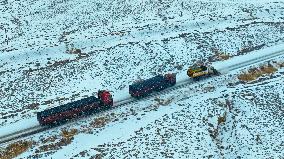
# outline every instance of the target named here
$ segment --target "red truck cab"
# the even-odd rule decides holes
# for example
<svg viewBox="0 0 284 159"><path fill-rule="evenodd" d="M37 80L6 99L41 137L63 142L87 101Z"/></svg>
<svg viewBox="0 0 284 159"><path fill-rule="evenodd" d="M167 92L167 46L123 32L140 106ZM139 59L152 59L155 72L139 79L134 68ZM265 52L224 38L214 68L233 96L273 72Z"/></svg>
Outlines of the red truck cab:
<svg viewBox="0 0 284 159"><path fill-rule="evenodd" d="M175 85L176 83L176 74L172 74L171 73L167 74L164 76L170 85Z"/></svg>
<svg viewBox="0 0 284 159"><path fill-rule="evenodd" d="M112 96L110 92L105 90L99 90L98 93L98 97L101 101L104 106L113 106L113 100Z"/></svg>

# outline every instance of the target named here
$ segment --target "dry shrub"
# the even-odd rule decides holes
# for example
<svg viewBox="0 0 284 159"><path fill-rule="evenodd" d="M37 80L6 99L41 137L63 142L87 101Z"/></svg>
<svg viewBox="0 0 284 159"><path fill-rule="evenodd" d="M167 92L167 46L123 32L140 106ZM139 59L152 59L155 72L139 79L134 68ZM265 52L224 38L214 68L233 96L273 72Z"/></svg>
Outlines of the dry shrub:
<svg viewBox="0 0 284 159"><path fill-rule="evenodd" d="M49 142L53 142L58 138L55 136L51 136L47 138L42 140L42 143L45 144Z"/></svg>
<svg viewBox="0 0 284 159"><path fill-rule="evenodd" d="M212 138L215 139L217 138L219 131L218 133L218 129L214 129L212 130L208 130L209 133Z"/></svg>
<svg viewBox="0 0 284 159"><path fill-rule="evenodd" d="M34 110L39 108L40 104L38 103L34 103L27 105L26 108L29 109Z"/></svg>
<svg viewBox="0 0 284 159"><path fill-rule="evenodd" d="M76 129L69 129L71 130L62 129L60 134L62 137L59 141L55 142L58 138L55 136L50 137L44 140L43 139L43 143L52 142L52 143L40 146L38 150L36 150L36 153L46 152L47 151L57 150L71 143L74 138L75 135L78 134L78 130Z"/></svg>
<svg viewBox="0 0 284 159"><path fill-rule="evenodd" d="M245 81L246 82L255 80L261 76L265 74L271 74L277 71L277 68L276 68L271 65L267 65L269 66L262 66L259 68L253 68L248 71L249 72L244 72L238 76L238 79L242 81Z"/></svg>
<svg viewBox="0 0 284 159"><path fill-rule="evenodd" d="M46 100L48 101L43 101L43 105L46 105L54 103L53 102L53 100Z"/></svg>
<svg viewBox="0 0 284 159"><path fill-rule="evenodd" d="M210 58L216 59L213 61L220 60L218 61L222 60L220 61L226 60L232 57L228 54L224 52L223 52L216 48L211 48L212 52L216 54L214 55Z"/></svg>
<svg viewBox="0 0 284 159"><path fill-rule="evenodd" d="M82 53L81 49L75 48L71 48L68 52L71 54L81 54Z"/></svg>
<svg viewBox="0 0 284 159"><path fill-rule="evenodd" d="M228 54L222 53L217 55L218 59L222 60L226 60L230 58L230 55Z"/></svg>
<svg viewBox="0 0 284 159"><path fill-rule="evenodd" d="M280 68L284 67L284 62L279 62L278 65Z"/></svg>
<svg viewBox="0 0 284 159"><path fill-rule="evenodd" d="M219 116L218 119L218 125L219 125L226 122L226 120L227 112L225 112L223 116Z"/></svg>
<svg viewBox="0 0 284 159"><path fill-rule="evenodd" d="M60 149L58 148L59 146L55 144L57 143L52 143L50 144L40 146L36 151L35 149L35 153L47 152L48 151Z"/></svg>
<svg viewBox="0 0 284 159"><path fill-rule="evenodd" d="M102 159L102 157L103 159L102 154L96 154L95 157L95 159Z"/></svg>
<svg viewBox="0 0 284 159"><path fill-rule="evenodd" d="M0 159L10 159L14 158L19 155L26 151L27 150L32 146L32 142L30 141L18 141L18 142L10 144L4 149L0 151Z"/></svg>
<svg viewBox="0 0 284 159"><path fill-rule="evenodd" d="M227 108L230 110L232 110L233 106L233 102L231 100L225 99L225 103Z"/></svg>
<svg viewBox="0 0 284 159"><path fill-rule="evenodd" d="M64 138L73 138L78 132L78 130L76 129L70 129L69 131L65 129L64 129L62 130L61 131L61 136Z"/></svg>
<svg viewBox="0 0 284 159"><path fill-rule="evenodd" d="M239 80L244 81L252 81L256 79L255 76L252 75L248 73L243 73L239 75L238 78Z"/></svg>
<svg viewBox="0 0 284 159"><path fill-rule="evenodd" d="M172 102L173 98L167 99L161 99L157 97L154 99L157 103L157 105L161 105L164 106L168 105Z"/></svg>
<svg viewBox="0 0 284 159"><path fill-rule="evenodd" d="M58 150L64 146L68 145L69 144L70 144L73 139L73 137L71 138L63 138L65 137L61 138L58 142L52 143L45 145L40 146L38 150L34 151L37 153L45 152L54 150Z"/></svg>
<svg viewBox="0 0 284 159"><path fill-rule="evenodd" d="M206 92L211 92L215 90L215 87L212 85L209 85L205 86L203 90Z"/></svg>
<svg viewBox="0 0 284 159"><path fill-rule="evenodd" d="M226 116L219 116L218 119L218 125L222 124L220 123L225 123L226 119Z"/></svg>
<svg viewBox="0 0 284 159"><path fill-rule="evenodd" d="M277 68L276 68L272 66L263 66L265 67L260 67L261 72L264 74L271 74L277 71Z"/></svg>
<svg viewBox="0 0 284 159"><path fill-rule="evenodd" d="M118 31L116 32L111 32L108 34L113 35L118 35L122 36L126 34L126 32L122 31Z"/></svg>
<svg viewBox="0 0 284 159"><path fill-rule="evenodd" d="M108 118L104 117L98 117L100 118L96 118L92 123L91 121L91 126L95 128L97 128L105 126L109 120Z"/></svg>
<svg viewBox="0 0 284 159"><path fill-rule="evenodd" d="M66 60L55 61L52 65L48 66L51 67L55 67L64 65L73 61L75 60L64 59Z"/></svg>
<svg viewBox="0 0 284 159"><path fill-rule="evenodd" d="M256 136L256 142L260 142L261 141L260 136L258 133Z"/></svg>
<svg viewBox="0 0 284 159"><path fill-rule="evenodd" d="M60 147L65 146L71 143L71 142L74 138L75 135L78 134L78 130L76 129L70 129L69 131L65 129L64 128L61 132L62 139L56 144Z"/></svg>

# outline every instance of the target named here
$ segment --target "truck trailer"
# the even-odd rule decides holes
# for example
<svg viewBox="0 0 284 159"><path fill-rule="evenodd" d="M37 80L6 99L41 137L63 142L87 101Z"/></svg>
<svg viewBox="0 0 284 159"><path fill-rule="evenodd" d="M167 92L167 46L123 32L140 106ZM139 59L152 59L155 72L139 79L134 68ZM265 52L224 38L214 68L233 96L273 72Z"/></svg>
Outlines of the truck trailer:
<svg viewBox="0 0 284 159"><path fill-rule="evenodd" d="M168 74L164 75L158 75L149 79L140 81L129 86L129 93L132 97L137 98L141 98L146 96L150 94L154 91L160 91L164 89L172 86L176 84L176 75L174 74Z"/></svg>
<svg viewBox="0 0 284 159"><path fill-rule="evenodd" d="M98 98L94 96L92 96L73 102L68 103L60 106L44 110L45 111L39 112L37 114L37 120L39 121L40 125L49 125L60 124L65 122L73 118L79 117L81 116L85 116L101 111L110 107L113 105L113 100L111 94L107 91L99 91L98 94Z"/></svg>

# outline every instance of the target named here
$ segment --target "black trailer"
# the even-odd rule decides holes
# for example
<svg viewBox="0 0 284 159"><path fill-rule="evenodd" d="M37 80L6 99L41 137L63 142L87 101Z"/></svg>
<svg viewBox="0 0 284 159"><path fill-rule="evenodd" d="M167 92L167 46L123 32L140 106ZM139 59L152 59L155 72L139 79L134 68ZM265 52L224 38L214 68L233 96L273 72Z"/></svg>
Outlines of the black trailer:
<svg viewBox="0 0 284 159"><path fill-rule="evenodd" d="M37 119L41 125L45 125L60 124L65 122L69 119L73 119L72 118L91 114L96 112L100 110L101 100L93 96L92 96L90 97L73 102L49 109L37 113Z"/></svg>
<svg viewBox="0 0 284 159"><path fill-rule="evenodd" d="M149 79L138 82L133 84L129 86L129 94L133 97L137 98L141 98L150 94L154 91L160 91L176 84L176 75L174 74L167 74L163 76L162 75L158 75Z"/></svg>
<svg viewBox="0 0 284 159"><path fill-rule="evenodd" d="M103 90L99 90L98 93L98 98L94 96L92 96L73 102L49 109L37 113L37 119L41 125L55 125L63 123L71 119L76 117L89 115L100 111L105 110L113 106L113 100L112 96L109 91Z"/></svg>

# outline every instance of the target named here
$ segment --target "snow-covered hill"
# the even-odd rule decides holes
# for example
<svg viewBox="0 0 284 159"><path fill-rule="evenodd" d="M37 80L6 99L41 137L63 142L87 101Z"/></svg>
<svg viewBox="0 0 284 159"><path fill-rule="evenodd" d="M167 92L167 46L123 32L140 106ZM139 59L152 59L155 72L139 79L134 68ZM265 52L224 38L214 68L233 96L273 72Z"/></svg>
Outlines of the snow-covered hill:
<svg viewBox="0 0 284 159"><path fill-rule="evenodd" d="M2 127L34 117L36 112L55 106L95 94L98 89L108 89L112 91L127 91L129 84L138 79L151 77L160 73L173 72L184 75L188 67L197 62L211 63L222 60L221 55L228 57L241 55L251 51L276 45L284 42L284 3L280 0L258 0L257 2L228 0L219 1L211 0L182 1L170 0L165 1L157 0L114 1L66 0L19 1L5 0L0 3L0 75L0 126ZM157 99L142 101L103 113L95 117L76 122L72 126L56 128L30 137L25 140L33 140L32 146L18 158L96 158L199 158L280 158L284 156L283 141L283 67L276 72L249 84L240 83L237 78L239 71L204 81L160 97L165 100L166 104ZM68 140L61 135L62 129L76 129L76 135ZM82 54L70 54L67 50L77 48L82 50ZM226 120L218 124L218 118L225 116ZM276 60L281 61L283 57Z"/></svg>

